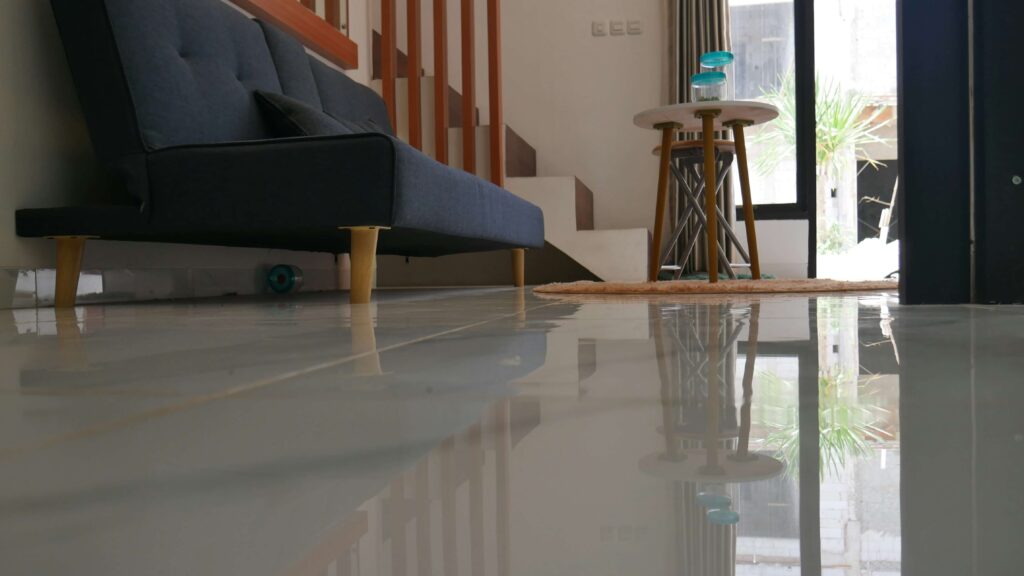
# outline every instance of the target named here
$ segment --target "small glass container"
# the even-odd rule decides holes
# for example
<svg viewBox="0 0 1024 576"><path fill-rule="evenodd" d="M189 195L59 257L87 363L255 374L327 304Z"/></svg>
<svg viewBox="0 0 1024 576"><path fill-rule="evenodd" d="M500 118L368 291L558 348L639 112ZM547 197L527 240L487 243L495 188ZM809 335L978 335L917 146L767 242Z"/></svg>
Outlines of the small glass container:
<svg viewBox="0 0 1024 576"><path fill-rule="evenodd" d="M726 99L726 75L722 72L714 71L700 73L693 75L691 79L691 102L697 102L720 101Z"/></svg>
<svg viewBox="0 0 1024 576"><path fill-rule="evenodd" d="M727 100L732 100L735 98L734 73L734 65L735 57L733 53L728 51L716 51L703 54L700 58L700 67L706 71L715 71L724 73L726 77L726 84L722 99Z"/></svg>

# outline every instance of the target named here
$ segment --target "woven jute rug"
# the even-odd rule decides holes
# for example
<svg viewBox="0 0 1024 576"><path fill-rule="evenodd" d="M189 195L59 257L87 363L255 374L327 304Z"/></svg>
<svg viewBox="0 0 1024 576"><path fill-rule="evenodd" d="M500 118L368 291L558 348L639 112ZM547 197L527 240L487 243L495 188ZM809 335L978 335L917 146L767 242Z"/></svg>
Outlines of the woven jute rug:
<svg viewBox="0 0 1024 576"><path fill-rule="evenodd" d="M764 279L760 280L723 280L713 284L703 280L689 280L636 283L582 281L570 283L555 283L537 287L534 292L540 294L576 295L613 295L748 294L774 294L894 291L898 289L898 281L862 281L858 282L816 279L799 279L787 280Z"/></svg>

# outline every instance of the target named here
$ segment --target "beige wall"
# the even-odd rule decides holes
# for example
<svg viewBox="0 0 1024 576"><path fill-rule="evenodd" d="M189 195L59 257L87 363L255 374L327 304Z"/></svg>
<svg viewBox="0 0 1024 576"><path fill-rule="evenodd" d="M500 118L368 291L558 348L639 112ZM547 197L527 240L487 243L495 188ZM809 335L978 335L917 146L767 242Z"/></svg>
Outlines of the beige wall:
<svg viewBox="0 0 1024 576"><path fill-rule="evenodd" d="M503 3L506 122L538 149L538 168L541 176L576 175L594 191L596 228L652 227L657 179L657 161L651 153L659 138L654 132L633 127L632 118L638 111L668 103L668 60L667 3L663 0L508 0ZM640 19L645 29L641 36L593 37L591 31L592 20Z"/></svg>
<svg viewBox="0 0 1024 576"><path fill-rule="evenodd" d="M17 208L38 207L84 202L95 196L96 178L91 148L71 82L49 4L46 0L3 0L0 4L0 267L25 267L52 265L51 249L46 241L18 239L15 234L14 212Z"/></svg>

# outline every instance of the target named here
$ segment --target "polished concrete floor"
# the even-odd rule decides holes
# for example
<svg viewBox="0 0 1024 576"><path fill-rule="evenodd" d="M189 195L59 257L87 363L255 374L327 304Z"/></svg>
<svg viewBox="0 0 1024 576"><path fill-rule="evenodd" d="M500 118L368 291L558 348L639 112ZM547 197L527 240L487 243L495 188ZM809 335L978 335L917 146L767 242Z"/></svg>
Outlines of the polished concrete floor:
<svg viewBox="0 0 1024 576"><path fill-rule="evenodd" d="M373 306L348 307L336 296L85 307L60 315L49 309L0 311L0 576L222 575L341 576L866 575L979 576L1024 574L1024 308L899 306L891 295L690 299L681 298L544 300L517 290L382 292Z"/></svg>

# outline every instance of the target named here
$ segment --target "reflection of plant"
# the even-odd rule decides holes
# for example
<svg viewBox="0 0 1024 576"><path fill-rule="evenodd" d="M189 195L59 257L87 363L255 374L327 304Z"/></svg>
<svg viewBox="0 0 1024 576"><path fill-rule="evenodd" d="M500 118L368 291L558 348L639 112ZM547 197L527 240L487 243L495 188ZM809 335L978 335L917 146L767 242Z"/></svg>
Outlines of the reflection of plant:
<svg viewBox="0 0 1024 576"><path fill-rule="evenodd" d="M819 408L818 412L819 432L820 476L823 480L827 472L837 475L850 457L860 458L867 454L869 442L884 441L886 433L877 426L885 410L880 407L858 401L852 394L857 389L847 386L847 376L841 373L829 374L819 374ZM800 443L798 406L792 406L781 421L767 423L771 430L766 440L767 444L777 450L780 458L787 463L788 470L794 472L798 469ZM760 377L775 388L790 384L774 374L765 372Z"/></svg>
<svg viewBox="0 0 1024 576"><path fill-rule="evenodd" d="M848 165L850 151L874 167L881 165L866 153L864 146L871 144L882 144L888 142L876 134L878 130L888 124L888 120L878 122L884 107L877 107L869 112L871 100L859 92L843 90L840 84L831 80L826 80L816 75L815 80L816 131L817 167L829 182L837 182L841 173ZM780 114L773 124L774 128L760 131L752 140L764 146L756 165L758 171L764 174L772 172L783 160L795 158L796 142L796 114L795 75L791 69L780 78L779 88L764 91L762 98L780 109Z"/></svg>

